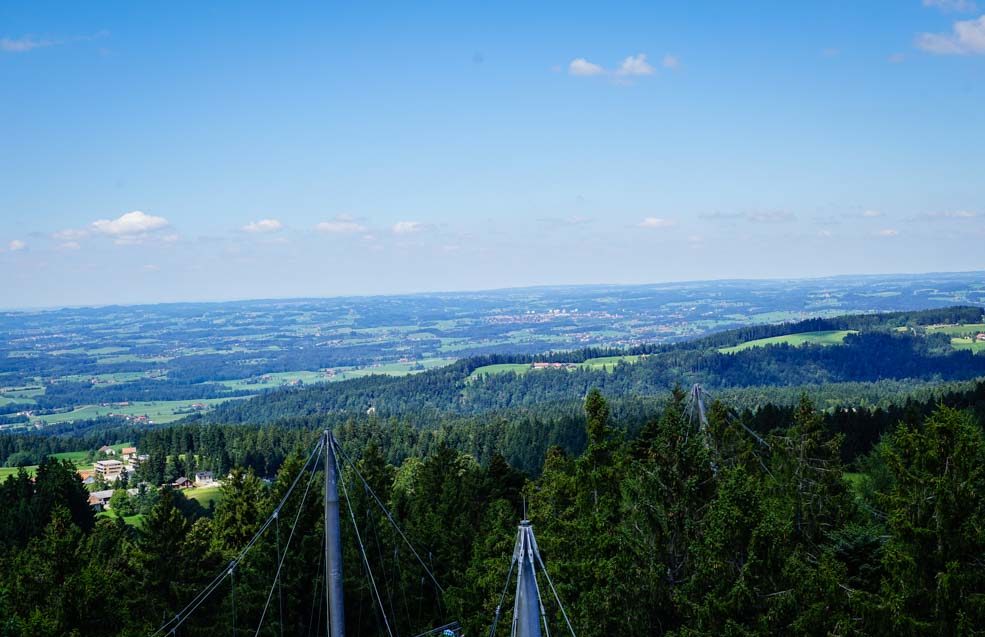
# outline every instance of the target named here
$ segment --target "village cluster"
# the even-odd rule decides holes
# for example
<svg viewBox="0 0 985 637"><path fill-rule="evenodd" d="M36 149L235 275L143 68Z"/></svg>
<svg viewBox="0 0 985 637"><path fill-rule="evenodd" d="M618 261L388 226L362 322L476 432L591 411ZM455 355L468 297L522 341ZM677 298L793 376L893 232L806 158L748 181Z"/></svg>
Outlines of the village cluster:
<svg viewBox="0 0 985 637"><path fill-rule="evenodd" d="M139 454L136 447L124 447L118 451L112 447L103 445L96 452L102 459L95 461L91 470L81 469L77 471L86 487L102 483L112 485L120 483L133 484L131 479L135 474L139 465L150 460L147 454ZM182 476L174 480L170 486L176 489L190 489L198 487L220 486L211 471L198 471L191 478ZM107 510L111 508L110 501L117 489L111 488L92 491L89 495L89 504L97 511ZM125 490L131 496L137 495L139 488L131 487Z"/></svg>

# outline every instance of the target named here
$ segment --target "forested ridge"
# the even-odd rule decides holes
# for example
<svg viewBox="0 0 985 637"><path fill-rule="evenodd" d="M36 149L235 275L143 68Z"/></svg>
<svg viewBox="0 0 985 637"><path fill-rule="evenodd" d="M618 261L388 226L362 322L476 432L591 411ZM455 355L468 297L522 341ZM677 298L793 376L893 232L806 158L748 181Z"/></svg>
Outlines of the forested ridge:
<svg viewBox="0 0 985 637"><path fill-rule="evenodd" d="M954 350L945 334L927 334L920 329L931 324L982 321L982 309L975 307L956 307L928 311L848 316L734 330L700 339L672 345L642 346L628 350L592 349L535 356L500 355L468 358L448 366L405 377L372 376L343 382L272 391L258 398L218 406L216 410L204 416L205 423L266 422L284 417L328 413L359 414L371 409L380 415L455 413L468 414L565 402L577 403L591 387L598 387L613 397L631 397L664 394L676 384L700 383L709 388L730 389L762 386L779 387L884 381L931 382L971 380L985 375L985 358L966 350ZM578 363L597 356L646 355L633 363L621 363L608 370L581 367L539 370L525 375L511 372L475 377L470 374L482 366L504 363L528 363L536 360ZM780 345L754 348L735 353L723 353L718 350L754 339L823 330L858 330L837 347Z"/></svg>
<svg viewBox="0 0 985 637"><path fill-rule="evenodd" d="M674 392L663 408L632 429L611 416L608 403L597 390L589 393L580 420L580 452L553 445L545 452L536 478L515 470L495 451L481 461L437 437L424 444L407 428L340 428L336 433L414 544L426 552L445 593L439 600L411 556L396 546L381 513L355 490L354 514L377 531L366 539L373 567L392 597L392 616L400 634L411 634L450 618L460 619L470 635L486 632L508 567L515 527L526 505L546 561L579 634L752 635L975 635L985 626L985 500L985 442L981 391L961 398L969 409L915 404L856 465L865 471L846 479L842 437L808 401L770 414L773 425L760 443L735 424L738 417L721 402L709 406L709 436L698 435L683 391ZM209 458L214 452L251 467L234 469L211 516L167 488L155 497L140 528L91 514L85 493L68 462L45 461L32 484L24 472L1 486L0 635L136 635L150 632L222 568L263 521L295 475L318 433L309 430L243 427L167 428L145 438L144 445ZM321 552L319 496L314 495L301 514L309 529L284 571L285 634L304 635L313 627L312 568ZM380 634L351 533L344 549L348 630L355 635ZM272 549L241 565L236 582L237 625L253 631L269 584ZM209 602L182 630L189 635L229 634L233 610L228 592ZM280 464L273 484L264 487L250 457L251 450L276 449ZM270 617L262 634L278 635L280 617Z"/></svg>
<svg viewBox="0 0 985 637"><path fill-rule="evenodd" d="M321 431L330 428L446 589L440 596L346 466L353 516L364 528L363 540L398 634L413 635L453 618L461 621L468 635L486 634L507 573L517 522L526 515L534 523L543 556L579 635L985 635L985 382L975 381L982 356L953 351L939 338L921 332L921 325L982 319L977 307L866 316L733 331L694 342L636 349L647 357L608 371L565 369L468 379L483 364L534 360L522 357L483 357L397 380L371 377L299 390L281 391L168 426L132 426L109 420L75 422L24 434L0 434L0 462L38 465L33 478L23 469L0 484L0 636L148 635L226 567L271 512L297 474ZM286 612L267 615L261 635L308 635L319 629L319 562L322 550L321 478L315 477L305 506L290 500L283 515L298 514L306 531L296 542L282 576ZM148 457L131 480L139 489L113 503L121 514L141 513L139 524L93 514L73 464L49 457L54 453L132 441ZM270 583L276 539L268 533L236 574L235 612L229 587L209 600L177 634L227 635L233 625L253 635ZM351 635L383 634L352 533L343 529L347 623ZM860 330L839 346L771 346L725 355L717 350L755 338L833 329ZM155 487L203 469L225 477L220 500L206 507L178 491ZM682 385L700 381L709 388L708 427L702 432ZM625 353L590 349L537 358L569 362ZM753 375L755 383L731 382L740 372ZM548 602L548 615L560 623L559 608Z"/></svg>

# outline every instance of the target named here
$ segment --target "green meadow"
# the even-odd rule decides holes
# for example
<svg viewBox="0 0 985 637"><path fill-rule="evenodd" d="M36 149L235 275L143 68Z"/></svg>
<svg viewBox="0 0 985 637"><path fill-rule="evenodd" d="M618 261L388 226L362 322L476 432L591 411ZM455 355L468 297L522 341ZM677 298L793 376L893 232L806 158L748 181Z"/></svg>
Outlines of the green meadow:
<svg viewBox="0 0 985 637"><path fill-rule="evenodd" d="M926 327L928 332L943 333L953 337L972 337L979 333L985 333L985 323L976 323L974 324L946 325L938 325Z"/></svg>
<svg viewBox="0 0 985 637"><path fill-rule="evenodd" d="M208 509L211 503L218 503L222 496L221 486L210 486L208 487L200 487L189 489L182 491L183 495L188 499L197 501L203 508Z"/></svg>
<svg viewBox="0 0 985 637"><path fill-rule="evenodd" d="M167 423L187 416L192 405L198 403L210 406L236 398L219 398L192 400L133 402L126 406L112 406L90 405L80 407L68 412L41 416L37 417L47 425L106 416L113 414L127 416L140 416L145 415L155 423Z"/></svg>
<svg viewBox="0 0 985 637"><path fill-rule="evenodd" d="M611 371L620 363L632 364L637 362L643 357L639 355L622 355L615 356L590 358L576 365L577 368L607 371ZM473 380L483 376L494 375L506 373L525 374L531 371L544 371L535 368L529 363L507 364L495 364L479 367L471 373L468 380Z"/></svg>
<svg viewBox="0 0 985 637"><path fill-rule="evenodd" d="M580 366L596 369L603 369L609 371L617 365L621 363L633 364L639 361L642 357L639 355L623 355L619 356L615 356L591 358L584 361Z"/></svg>
<svg viewBox="0 0 985 637"><path fill-rule="evenodd" d="M786 344L792 346L814 345L829 346L842 344L846 336L857 332L849 330L842 330L838 331L821 331L800 333L753 340L735 346L719 349L719 353L730 354L740 352L752 348Z"/></svg>
<svg viewBox="0 0 985 637"><path fill-rule="evenodd" d="M949 325L939 325L927 327L927 331L931 333L940 333L945 334L951 337L951 344L954 349L965 349L977 353L985 351L985 342L977 341L975 337L981 333L985 333L985 323L973 323L971 324Z"/></svg>
<svg viewBox="0 0 985 637"><path fill-rule="evenodd" d="M93 466L85 462L86 458L88 454L88 450L81 450L52 454L52 457L62 460L68 460L74 463L78 469L85 470L90 470ZM18 467L0 467L0 482L10 475L15 475L18 471ZM127 442L110 446L119 453L125 447L133 446L133 442ZM23 467L27 471L29 475L33 475L38 467L35 465Z"/></svg>
<svg viewBox="0 0 985 637"><path fill-rule="evenodd" d="M484 376L501 374L511 372L518 374L525 374L533 369L529 363L524 363L520 364L495 364L483 366L476 369L470 374L469 379L475 379Z"/></svg>

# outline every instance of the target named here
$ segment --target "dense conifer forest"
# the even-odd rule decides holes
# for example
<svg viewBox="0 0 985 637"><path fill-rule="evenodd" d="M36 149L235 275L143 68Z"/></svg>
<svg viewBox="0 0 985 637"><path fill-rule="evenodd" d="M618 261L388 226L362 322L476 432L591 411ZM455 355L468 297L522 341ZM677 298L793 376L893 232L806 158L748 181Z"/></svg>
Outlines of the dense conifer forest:
<svg viewBox="0 0 985 637"><path fill-rule="evenodd" d="M571 362L628 353L596 349L537 357L484 357L401 379L373 377L313 388L277 391L169 426L132 426L109 420L68 423L37 432L0 435L0 459L8 466L39 465L32 476L23 468L0 485L0 636L149 635L223 571L270 515L297 477L322 430L331 429L355 465L342 465L347 492L344 519L359 523L365 562L351 527L343 525L347 626L352 635L382 635L381 602L396 634L413 635L449 620L460 620L467 635L486 634L506 581L517 523L526 515L533 523L547 565L578 635L975 635L985 624L985 382L976 381L982 356L952 350L920 326L948 320L980 320L980 309L957 308L924 313L854 317L735 331L688 343L636 349L643 358L600 371L573 368L469 379L482 365L540 360ZM322 480L313 473L308 496L287 500L281 513L304 528L287 554L281 579L285 611L266 615L260 635L308 635L321 630ZM234 576L184 623L177 635L226 635L233 625L252 634L260 620L281 539L266 531ZM51 454L130 442L149 457L111 503L115 514L94 514L74 465ZM858 330L837 347L780 345L724 354L717 350L753 339L828 328ZM203 469L224 477L220 498L205 504L165 485ZM438 591L365 488L376 493L442 585ZM707 383L708 427L701 428L694 400L673 378ZM379 593L367 585L366 565L376 576ZM561 621L557 604L547 603L550 621Z"/></svg>
<svg viewBox="0 0 985 637"><path fill-rule="evenodd" d="M464 442L379 421L376 427L342 427L337 431L376 493L380 494L415 545L425 550L445 594L424 583L422 570L399 544L364 492L352 500L354 516L376 530L367 542L373 570L382 578L401 634L411 634L454 616L474 635L487 629L508 567L515 526L526 508L559 591L580 635L639 634L699 635L738 634L976 634L985 621L985 500L985 437L982 425L983 390L948 398L957 406L912 404L872 448L845 465L842 436L806 398L792 408L766 410L759 417L763 442L748 434L725 403L715 402L709 409L709 435L698 435L683 391L675 391L660 411L629 427L614 417L601 393L592 390L561 444L546 449L535 476L514 469L501 453L458 449ZM24 472L2 484L0 611L2 635L146 634L198 591L250 538L298 471L317 434L301 427L170 427L141 440L166 465L197 456L203 465L234 467L215 510L202 511L176 490L138 496L147 516L137 529L118 519L94 518L72 465L46 460L33 483ZM320 499L313 495L302 514L310 523L284 573L285 634L306 634L314 620L312 588L321 547ZM350 533L346 545L347 608L351 634L379 634L379 625ZM268 582L271 551L258 551L236 579L237 624L255 626ZM229 595L220 595L187 624L187 634L228 634L232 611ZM277 619L268 623L269 634L277 634ZM268 488L259 477L275 478Z"/></svg>

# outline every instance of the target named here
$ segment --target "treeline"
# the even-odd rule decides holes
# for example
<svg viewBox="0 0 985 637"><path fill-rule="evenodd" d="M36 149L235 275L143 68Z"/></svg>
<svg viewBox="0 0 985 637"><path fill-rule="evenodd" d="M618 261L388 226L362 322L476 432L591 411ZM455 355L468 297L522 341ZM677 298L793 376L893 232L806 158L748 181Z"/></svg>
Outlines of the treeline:
<svg viewBox="0 0 985 637"><path fill-rule="evenodd" d="M290 450L316 432L327 428L346 432L344 438L358 449L372 443L385 450L388 462L399 465L408 458L425 456L442 443L485 462L500 452L512 465L531 475L538 475L546 449L555 445L574 455L584 450L584 418L579 400L542 404L534 408L513 408L472 415L440 413L407 413L389 418L362 414L326 413L284 417L262 424L239 423L231 424L204 423L194 419L162 427L123 425L113 418L61 424L26 433L0 434L0 465L21 466L38 464L47 454L90 449L131 441L154 459L143 478L156 485L201 469L226 473L231 466L249 467L261 476L273 476ZM709 400L720 399L731 407L738 422L763 435L786 425L801 397L807 394L819 407L826 427L843 436L842 459L848 465L871 451L883 435L901 422L915 423L941 405L971 410L985 422L985 383L921 384L884 381L877 383L855 383L809 387L729 389L709 394ZM633 436L660 411L671 390L652 396L615 397L608 402L615 420L627 436ZM174 463L174 459L190 453L193 462Z"/></svg>
<svg viewBox="0 0 985 637"><path fill-rule="evenodd" d="M905 311L865 314L853 314L829 318L816 318L803 321L751 326L721 332L697 339L693 343L698 346L719 348L733 346L751 340L815 331L838 331L845 330L868 331L878 330L887 331L905 327L922 327L927 325L978 323L983 322L983 308L975 306L955 306L915 311Z"/></svg>
<svg viewBox="0 0 985 637"><path fill-rule="evenodd" d="M18 434L0 433L0 466L17 467L36 465L41 463L49 456L53 454L83 450L95 450L104 445L111 445L136 440L142 428L127 426L121 426L117 423L101 422L93 428L85 428L83 423L72 429L64 428L55 436L53 432Z"/></svg>
<svg viewBox="0 0 985 637"><path fill-rule="evenodd" d="M534 373L518 374L510 372L469 377L480 366L514 358L504 357L471 358L448 366L405 377L370 376L343 382L276 390L255 399L224 404L204 416L206 422L265 422L285 417L323 413L361 414L371 409L380 415L452 413L470 414L580 400L590 387L599 387L612 396L631 397L663 394L675 384L702 384L709 388L725 389L761 386L778 387L890 381L934 382L970 380L985 376L985 358L966 350L952 350L946 335L925 336L893 331L873 331L847 335L842 346L778 346L751 348L732 354L719 353L718 349L686 344L657 351L633 364L621 363L609 371L587 368L538 370Z"/></svg>
<svg viewBox="0 0 985 637"><path fill-rule="evenodd" d="M87 382L59 382L46 385L45 393L35 398L37 408L50 409L91 404L148 401L192 400L242 396L248 395L252 392L241 390L233 390L220 383L197 383L181 382L170 379L143 379L123 383L109 384L94 384Z"/></svg>
<svg viewBox="0 0 985 637"><path fill-rule="evenodd" d="M280 419L269 425L217 425L181 424L140 435L141 448L171 456L205 448L206 468L223 469L226 465L216 464L220 450L212 445L217 438L228 442L227 455L231 464L251 467L261 475L272 475L286 448L309 433L328 428L346 433L342 438L359 448L372 444L384 449L389 463L400 464L408 458L425 456L442 444L486 462L499 453L513 466L530 475L539 475L544 453L553 446L575 455L585 450L585 420L578 404L544 404L536 409L505 410L476 416L434 415L425 421L410 416L383 418L316 415ZM929 387L913 396L880 405L863 406L853 400L844 387L840 398L829 409L817 411L826 429L841 437L839 451L842 462L853 467L900 423L915 425L941 406L968 411L985 423L985 382L951 387ZM816 400L826 393L812 394L804 387L764 392L725 392L714 396L730 406L732 423L765 436L787 427L804 395ZM608 403L623 436L632 437L661 412L666 398L614 398ZM297 431L302 433L258 433L267 429ZM882 391L891 391L894 385L888 384Z"/></svg>
<svg viewBox="0 0 985 637"><path fill-rule="evenodd" d="M407 430L380 428L367 439L344 427L336 432L370 488L378 494L445 590L440 596L350 467L343 462L344 565L347 629L352 634L380 634L385 629L363 566L371 568L388 620L397 634L417 634L451 619L461 620L468 635L486 634L507 576L516 525L525 510L533 523L544 558L577 633L585 637L616 635L975 635L985 623L985 432L974 412L943 407L893 428L864 460L865 474L848 481L840 453L842 441L807 400L776 417L779 424L759 442L735 422L735 413L720 402L709 406L709 426L703 431L689 418L685 393L677 392L631 436L598 392L591 391L580 417L583 452L547 449L537 478L525 477L494 452L483 463L437 439L424 455L389 461ZM211 518L186 507L182 495L165 490L137 529L111 519L94 520L70 465L45 462L33 484L23 475L9 478L0 489L0 635L148 634L179 610L232 559L261 525L298 474L318 434L300 429L253 441L287 450L280 471L269 488L250 470L234 469ZM246 560L180 630L178 634L219 635L257 629L281 546L297 514L300 527L282 571L283 613L271 606L260 635L303 635L321 629L322 479L314 474L303 507L298 493L281 511L282 526L265 532ZM175 426L169 445L199 446L204 457L221 446L215 431L189 442L191 432ZM563 630L558 606L545 598L549 622ZM348 518L350 507L365 549L365 563ZM511 591L500 627L510 626Z"/></svg>

